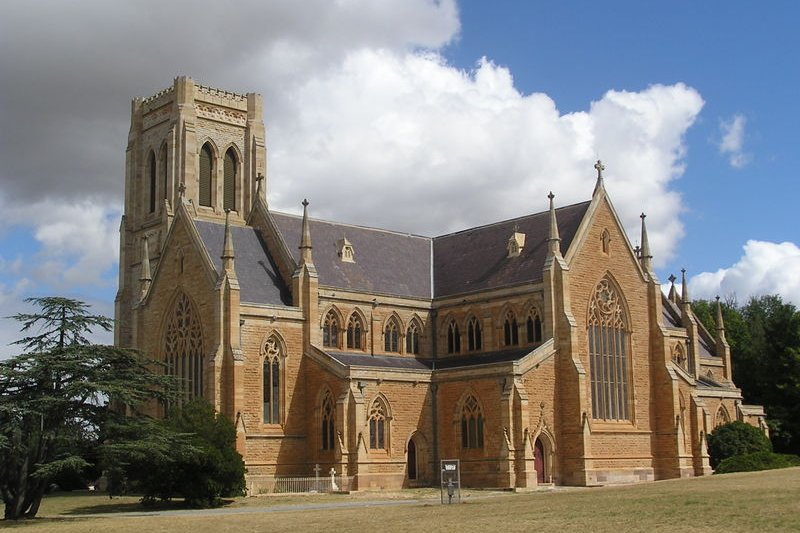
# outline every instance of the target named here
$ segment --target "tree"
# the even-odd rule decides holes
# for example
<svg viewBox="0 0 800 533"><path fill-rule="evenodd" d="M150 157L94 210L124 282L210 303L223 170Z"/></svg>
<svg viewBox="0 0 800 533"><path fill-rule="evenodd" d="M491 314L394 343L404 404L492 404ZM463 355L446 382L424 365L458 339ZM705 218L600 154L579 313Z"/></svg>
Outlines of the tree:
<svg viewBox="0 0 800 533"><path fill-rule="evenodd" d="M104 459L114 486L121 486L120 479L125 479L143 494L143 502L147 504L180 496L192 507L218 506L222 497L242 495L244 487L244 463L241 456L235 449L236 431L234 426L224 415L215 413L211 405L203 399L196 399L174 410L166 420L140 420L138 424L115 427L111 434L111 443L103 447Z"/></svg>
<svg viewBox="0 0 800 533"><path fill-rule="evenodd" d="M733 456L750 454L758 452L772 452L772 446L768 438L760 429L740 421L734 421L715 428L708 436L708 450L712 467L716 468L721 461Z"/></svg>
<svg viewBox="0 0 800 533"><path fill-rule="evenodd" d="M31 333L15 343L23 347L24 353L0 363L0 488L5 506L5 519L32 518L37 514L43 493L56 475L85 468L88 462L79 454L79 442L88 436L96 438L106 418L120 414L109 410L109 401L134 409L153 399L166 400L172 387L173 378L153 372L154 364L133 351L89 342L87 336L95 329L110 331L113 322L106 317L90 314L88 305L81 301L56 297L26 299L38 308L37 312L18 314L10 317L22 323L22 331Z"/></svg>

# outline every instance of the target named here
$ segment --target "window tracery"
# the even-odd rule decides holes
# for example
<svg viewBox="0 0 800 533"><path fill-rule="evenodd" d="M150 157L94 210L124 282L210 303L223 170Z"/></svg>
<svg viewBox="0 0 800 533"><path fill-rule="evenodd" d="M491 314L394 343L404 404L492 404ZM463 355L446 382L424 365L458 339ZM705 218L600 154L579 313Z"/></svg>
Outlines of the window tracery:
<svg viewBox="0 0 800 533"><path fill-rule="evenodd" d="M519 344L518 331L518 325L514 314L510 311L508 311L504 323L504 340L506 346L515 346Z"/></svg>
<svg viewBox="0 0 800 533"><path fill-rule="evenodd" d="M203 357L203 338L201 324L191 302L186 294L182 293L176 298L174 306L166 327L164 338L164 354L167 374L179 378L183 401L187 401L193 398L203 396L203 382L204 378Z"/></svg>
<svg viewBox="0 0 800 533"><path fill-rule="evenodd" d="M476 317L472 317L469 321L467 326L468 346L468 351L477 351L482 349L482 329L480 323Z"/></svg>
<svg viewBox="0 0 800 533"><path fill-rule="evenodd" d="M465 401L462 408L461 419L461 447L464 449L479 449L484 447L484 421L480 407L475 397L471 394Z"/></svg>
<svg viewBox="0 0 800 533"><path fill-rule="evenodd" d="M262 371L263 381L262 385L263 407L263 422L269 424L281 424L281 366L283 358L283 354L281 345L277 338L273 335L268 338L264 346L264 359L262 367Z"/></svg>
<svg viewBox="0 0 800 533"><path fill-rule="evenodd" d="M542 343L542 321L538 309L532 308L528 315L526 322L526 331L527 343L532 344Z"/></svg>
<svg viewBox="0 0 800 533"><path fill-rule="evenodd" d="M406 335L406 352L413 354L419 354L420 352L419 346L420 336L420 328L414 319L409 326Z"/></svg>
<svg viewBox="0 0 800 533"><path fill-rule="evenodd" d="M386 325L384 332L384 351L394 353L399 352L399 347L398 340L399 336L398 325L394 319L390 319Z"/></svg>
<svg viewBox="0 0 800 533"><path fill-rule="evenodd" d="M358 314L354 313L350 318L348 322L347 333L347 348L361 350L363 349L363 336L364 328L360 317Z"/></svg>
<svg viewBox="0 0 800 533"><path fill-rule="evenodd" d="M381 398L376 398L371 405L369 413L369 427L370 449L387 449L387 428L387 410Z"/></svg>
<svg viewBox="0 0 800 533"><path fill-rule="evenodd" d="M461 349L460 342L460 334L458 326L455 320L451 320L448 325L447 330L447 354L453 354L460 353Z"/></svg>
<svg viewBox="0 0 800 533"><path fill-rule="evenodd" d="M610 280L603 278L596 287L589 306L588 327L588 335L592 400L592 414L594 419L619 420L629 420L629 394L628 375L629 371L627 323L620 296Z"/></svg>
<svg viewBox="0 0 800 533"><path fill-rule="evenodd" d="M339 348L339 324L338 319L334 311L330 310L326 316L323 325L323 346L326 347Z"/></svg>

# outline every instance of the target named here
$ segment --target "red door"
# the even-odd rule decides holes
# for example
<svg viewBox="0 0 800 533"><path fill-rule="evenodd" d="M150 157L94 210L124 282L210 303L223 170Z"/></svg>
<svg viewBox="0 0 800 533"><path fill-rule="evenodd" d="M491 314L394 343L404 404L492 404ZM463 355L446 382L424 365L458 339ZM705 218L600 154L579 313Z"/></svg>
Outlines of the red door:
<svg viewBox="0 0 800 533"><path fill-rule="evenodd" d="M534 452L534 464L537 474L537 483L545 483L544 450L540 440L538 438L535 443Z"/></svg>

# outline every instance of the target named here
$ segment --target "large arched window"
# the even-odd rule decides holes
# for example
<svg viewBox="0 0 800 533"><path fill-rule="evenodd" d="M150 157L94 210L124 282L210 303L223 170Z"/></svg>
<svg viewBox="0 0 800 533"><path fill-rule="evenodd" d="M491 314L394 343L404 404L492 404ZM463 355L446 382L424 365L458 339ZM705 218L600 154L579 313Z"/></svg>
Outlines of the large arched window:
<svg viewBox="0 0 800 533"><path fill-rule="evenodd" d="M209 144L207 143L201 147L199 162L199 204L202 206L212 206L212 178L214 169L213 160L213 153Z"/></svg>
<svg viewBox="0 0 800 533"><path fill-rule="evenodd" d="M229 148L225 154L223 168L224 173L223 180L223 208L236 211L236 198L235 200L236 186L237 162L235 152L233 148Z"/></svg>
<svg viewBox="0 0 800 533"><path fill-rule="evenodd" d="M458 326L455 320L451 320L448 325L447 330L447 353L450 354L460 353L461 349L460 342L460 334Z"/></svg>
<svg viewBox="0 0 800 533"><path fill-rule="evenodd" d="M281 423L281 367L283 356L281 344L277 338L273 335L268 338L264 346L264 356L262 370L263 384L262 388L263 402L263 422L269 424L277 424Z"/></svg>
<svg viewBox="0 0 800 533"><path fill-rule="evenodd" d="M480 407L475 397L470 394L464 402L461 414L461 447L465 449L479 449L484 447L484 421Z"/></svg>
<svg viewBox="0 0 800 533"><path fill-rule="evenodd" d="M379 397L372 402L369 412L369 448L379 450L388 448L388 422L387 409L382 399Z"/></svg>
<svg viewBox="0 0 800 533"><path fill-rule="evenodd" d="M156 166L156 161L154 153L151 151L148 157L148 162L147 166L148 170L149 194L148 202L149 208L148 212L151 213L155 212L156 206L157 183Z"/></svg>
<svg viewBox="0 0 800 533"><path fill-rule="evenodd" d="M419 354L420 352L419 344L420 340L420 327L417 323L416 320L412 320L407 330L406 335L406 353L415 354Z"/></svg>
<svg viewBox="0 0 800 533"><path fill-rule="evenodd" d="M617 420L629 420L629 375L627 322L620 293L608 278L601 280L596 287L589 306L588 323L588 338L591 380L592 414L594 419Z"/></svg>
<svg viewBox="0 0 800 533"><path fill-rule="evenodd" d="M399 346L398 342L399 334L399 327L395 319L391 318L387 323L384 330L384 351L394 353L399 352Z"/></svg>
<svg viewBox="0 0 800 533"><path fill-rule="evenodd" d="M339 348L339 324L338 319L333 310L332 310L327 313L323 326L323 346L326 347Z"/></svg>
<svg viewBox="0 0 800 533"><path fill-rule="evenodd" d="M476 351L482 349L482 330L480 322L476 317L472 317L469 321L467 326L468 348L469 351Z"/></svg>
<svg viewBox="0 0 800 533"><path fill-rule="evenodd" d="M164 338L164 354L167 373L178 378L183 400L189 400L195 397L203 397L203 389L204 372L203 363L203 339L201 323L192 303L185 294L181 293L176 300L166 326Z"/></svg>
<svg viewBox="0 0 800 533"><path fill-rule="evenodd" d="M350 318L348 322L347 333L347 348L361 350L363 349L363 334L364 330L361 318L358 314L354 313Z"/></svg>
<svg viewBox="0 0 800 533"><path fill-rule="evenodd" d="M538 311L536 308L532 308L528 315L526 322L526 331L527 343L532 344L536 344L542 342L542 322Z"/></svg>
<svg viewBox="0 0 800 533"><path fill-rule="evenodd" d="M506 346L515 346L519 344L518 331L518 326L517 321L513 313L510 310L506 315L504 323L504 341Z"/></svg>
<svg viewBox="0 0 800 533"><path fill-rule="evenodd" d="M321 410L321 436L322 450L333 450L335 441L334 416L334 403L330 391L326 391L322 401Z"/></svg>
<svg viewBox="0 0 800 533"><path fill-rule="evenodd" d="M714 428L716 428L722 425L726 424L730 422L730 417L727 411L723 405L720 405L715 415Z"/></svg>

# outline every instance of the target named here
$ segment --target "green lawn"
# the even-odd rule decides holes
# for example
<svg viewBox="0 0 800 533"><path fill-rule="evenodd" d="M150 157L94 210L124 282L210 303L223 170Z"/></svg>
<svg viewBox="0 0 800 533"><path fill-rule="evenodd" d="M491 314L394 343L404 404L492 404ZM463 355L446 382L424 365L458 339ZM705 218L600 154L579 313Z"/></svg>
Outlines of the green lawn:
<svg viewBox="0 0 800 533"><path fill-rule="evenodd" d="M714 531L737 532L800 531L800 467L763 472L733 474L615 487L584 489L563 489L547 492L523 493L492 493L470 490L462 505L440 506L436 490L421 490L390 494L362 493L347 495L285 496L238 499L225 508L234 511L221 514L75 517L74 515L99 512L142 511L134 498L109 499L100 495L49 496L43 503L40 518L28 523L1 525L19 530L70 532L101 531L152 533L166 531L197 533L225 531L380 531L385 532L453 530L458 532L525 531L553 528L559 533L574 531L607 531L617 533L629 531ZM264 512L271 507L299 504L340 503L411 497L424 501L402 505Z"/></svg>

